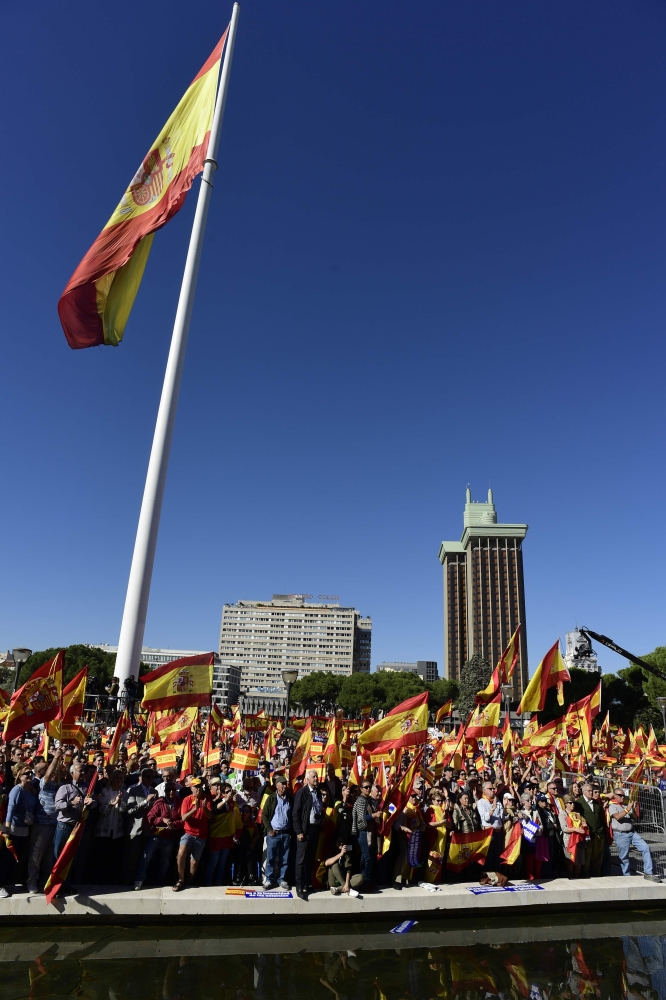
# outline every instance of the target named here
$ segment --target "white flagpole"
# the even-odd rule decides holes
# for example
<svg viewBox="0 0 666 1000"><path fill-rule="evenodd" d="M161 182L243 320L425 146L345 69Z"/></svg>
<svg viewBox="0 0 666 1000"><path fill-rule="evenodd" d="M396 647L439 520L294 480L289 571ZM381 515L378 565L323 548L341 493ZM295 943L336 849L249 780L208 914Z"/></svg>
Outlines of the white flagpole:
<svg viewBox="0 0 666 1000"><path fill-rule="evenodd" d="M227 95L240 4L234 3L216 100L207 156L204 167L174 325L144 490L124 608L115 671L121 685L131 675L138 675L161 512L182 374L214 173L217 168L216 157Z"/></svg>

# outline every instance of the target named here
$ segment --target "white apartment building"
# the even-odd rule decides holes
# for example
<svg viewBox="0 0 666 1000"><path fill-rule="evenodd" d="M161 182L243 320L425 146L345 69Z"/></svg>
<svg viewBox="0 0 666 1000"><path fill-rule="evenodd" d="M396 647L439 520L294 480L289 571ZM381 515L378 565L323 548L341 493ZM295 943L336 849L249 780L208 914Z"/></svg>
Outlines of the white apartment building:
<svg viewBox="0 0 666 1000"><path fill-rule="evenodd" d="M241 601L223 606L219 651L221 662L241 664L241 693L260 692L283 692L282 671L288 668L298 670L299 678L317 670L349 675L356 671L370 671L371 619L363 616L356 610L333 603L308 603L302 595L274 595L271 601Z"/></svg>
<svg viewBox="0 0 666 1000"><path fill-rule="evenodd" d="M400 661L396 662L383 662L376 667L377 671L398 672L410 672L418 675L425 683L433 683L438 680L438 670L436 661L421 661L407 662Z"/></svg>

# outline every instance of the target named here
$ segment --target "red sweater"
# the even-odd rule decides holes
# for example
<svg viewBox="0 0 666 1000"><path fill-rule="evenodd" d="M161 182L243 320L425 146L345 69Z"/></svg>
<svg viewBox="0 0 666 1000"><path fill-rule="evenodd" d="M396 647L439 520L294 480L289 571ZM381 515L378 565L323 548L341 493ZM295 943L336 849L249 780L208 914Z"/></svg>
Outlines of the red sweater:
<svg viewBox="0 0 666 1000"><path fill-rule="evenodd" d="M182 831L184 825L181 819L181 804L177 801L171 804L165 798L158 798L153 804L146 816L146 822L151 833L156 836L167 837L174 837ZM172 826L168 829L163 822L167 818L172 820Z"/></svg>

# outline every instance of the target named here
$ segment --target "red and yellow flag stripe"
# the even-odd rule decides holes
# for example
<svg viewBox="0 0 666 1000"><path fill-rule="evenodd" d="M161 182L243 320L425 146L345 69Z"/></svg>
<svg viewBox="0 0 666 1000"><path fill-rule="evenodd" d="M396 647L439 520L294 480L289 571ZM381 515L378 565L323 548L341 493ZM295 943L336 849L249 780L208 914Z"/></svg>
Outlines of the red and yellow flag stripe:
<svg viewBox="0 0 666 1000"><path fill-rule="evenodd" d="M196 175L202 171L208 148L222 52L227 33L226 31L161 131L131 181L113 214L73 274L58 303L59 316L69 345L74 349L103 345L117 346L121 340L146 266L154 232L166 224L180 209Z"/></svg>

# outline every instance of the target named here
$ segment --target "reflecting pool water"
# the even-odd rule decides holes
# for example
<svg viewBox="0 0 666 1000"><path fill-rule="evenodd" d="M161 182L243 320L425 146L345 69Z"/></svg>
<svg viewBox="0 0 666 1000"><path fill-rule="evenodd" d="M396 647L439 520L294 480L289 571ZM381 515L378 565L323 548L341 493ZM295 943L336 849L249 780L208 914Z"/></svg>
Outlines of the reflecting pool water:
<svg viewBox="0 0 666 1000"><path fill-rule="evenodd" d="M666 918L661 910L616 914L582 914L556 919L534 918L528 926L516 919L477 921L425 921L400 934L392 934L389 921L368 923L217 927L59 927L7 928L0 932L0 1000L79 998L86 1000L246 1000L424 1000L439 997L473 1000L492 997L537 1000L591 998L615 1000L666 1000Z"/></svg>

